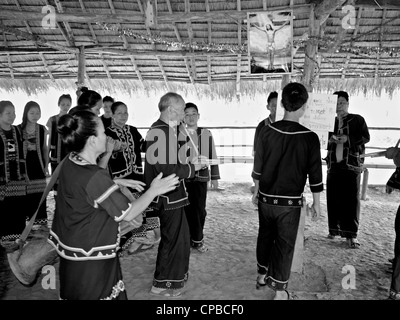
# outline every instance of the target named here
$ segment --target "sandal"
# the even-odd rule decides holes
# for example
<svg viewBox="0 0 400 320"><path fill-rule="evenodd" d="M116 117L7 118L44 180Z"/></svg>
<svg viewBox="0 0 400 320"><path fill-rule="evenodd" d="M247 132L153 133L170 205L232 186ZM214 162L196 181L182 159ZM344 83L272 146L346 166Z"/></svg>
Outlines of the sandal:
<svg viewBox="0 0 400 320"><path fill-rule="evenodd" d="M168 298L177 298L181 296L182 294L182 290L180 289L162 288L158 288L153 286L150 291L150 293L151 295L163 297Z"/></svg>
<svg viewBox="0 0 400 320"><path fill-rule="evenodd" d="M284 300L291 300L292 299L289 292L286 290L282 290L285 291L287 295L287 299ZM273 300L276 300L278 299L275 299L275 296Z"/></svg>
<svg viewBox="0 0 400 320"><path fill-rule="evenodd" d="M207 252L209 250L208 247L203 244L204 245L202 245L198 247L194 247L192 248L198 251L198 252L203 253Z"/></svg>
<svg viewBox="0 0 400 320"><path fill-rule="evenodd" d="M354 249L358 249L360 246L360 245L359 241L355 238L351 238L347 239L349 247L350 248Z"/></svg>
<svg viewBox="0 0 400 320"><path fill-rule="evenodd" d="M152 248L154 246L153 244L149 245L150 244L145 244L141 243L133 242L129 248L128 251L128 255L137 254L137 253L145 251Z"/></svg>
<svg viewBox="0 0 400 320"><path fill-rule="evenodd" d="M260 273L257 277L256 284L256 289L258 290L267 285L267 284L265 280L266 278L266 274L264 275L260 275Z"/></svg>

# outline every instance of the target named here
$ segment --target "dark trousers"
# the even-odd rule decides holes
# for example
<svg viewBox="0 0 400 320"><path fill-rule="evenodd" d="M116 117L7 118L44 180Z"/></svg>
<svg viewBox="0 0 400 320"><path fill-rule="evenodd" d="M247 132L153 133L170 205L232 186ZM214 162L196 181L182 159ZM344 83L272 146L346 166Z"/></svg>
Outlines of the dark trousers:
<svg viewBox="0 0 400 320"><path fill-rule="evenodd" d="M284 290L287 288L292 262L301 212L300 208L274 206L258 202L259 226L259 230L256 249L258 273L268 275L266 281L269 286L275 290Z"/></svg>
<svg viewBox="0 0 400 320"><path fill-rule="evenodd" d="M400 299L400 205L399 207L396 214L395 223L395 231L396 235L394 249L394 253L395 255L393 263L393 269L391 285L391 295L399 295L396 299Z"/></svg>
<svg viewBox="0 0 400 320"><path fill-rule="evenodd" d="M190 233L191 244L194 248L202 245L204 236L203 232L207 213L206 210L207 186L207 182L203 182L195 181L191 182L187 180L185 184L190 204L187 206L185 208L186 217L188 222Z"/></svg>
<svg viewBox="0 0 400 320"><path fill-rule="evenodd" d="M360 186L361 174L347 169L336 169L328 171L326 184L328 223L329 229L329 233L333 235L340 235L347 238L356 238L358 233L360 209Z"/></svg>
<svg viewBox="0 0 400 320"><path fill-rule="evenodd" d="M160 220L161 240L158 249L156 264L156 269L154 275L153 286L160 288L170 288L175 289L184 287L185 282L188 277L190 250L190 241L189 230L184 210L184 207L174 209L170 209L166 210L162 208L158 211Z"/></svg>

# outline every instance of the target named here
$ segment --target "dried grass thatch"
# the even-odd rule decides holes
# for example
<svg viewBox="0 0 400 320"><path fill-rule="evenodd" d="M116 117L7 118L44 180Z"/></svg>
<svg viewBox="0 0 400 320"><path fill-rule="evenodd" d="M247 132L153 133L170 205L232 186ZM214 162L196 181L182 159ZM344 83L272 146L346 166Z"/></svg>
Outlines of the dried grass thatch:
<svg viewBox="0 0 400 320"><path fill-rule="evenodd" d="M230 100L246 95L251 96L268 91L281 89L281 75L249 75L249 59L246 53L238 54L235 48L239 45L247 46L247 12L269 10L293 9L295 18L293 22L294 40L302 39L309 32L310 4L313 0L207 0L157 0L158 23L156 27L145 28L144 1L118 0L78 0L49 2L41 0L0 0L0 15L4 46L0 51L0 88L9 91L21 89L29 94L45 91L52 87L60 90L75 89L78 76L78 48L85 47L86 61L85 84L94 89L112 92L117 88L131 94L142 92L149 94L171 90ZM399 88L400 60L400 4L383 8L370 1L371 5L365 7L361 5L356 6L358 18L356 29L343 30L342 21L345 13L339 8L330 14L323 27L325 39L340 40L354 50L350 52L345 51L339 46L326 48L323 40L320 45L320 66L314 87L316 91L331 91L340 87L352 93L369 93L380 94L385 91L390 95ZM55 29L43 29L40 13L46 2L58 6L57 11L62 11L69 16L58 22ZM304 68L305 48L304 42L295 53L292 80L299 81ZM175 45L185 43L203 44L206 49L198 50L181 48ZM103 22L126 30L123 35L104 27ZM213 44L225 44L230 50L215 50ZM25 13L23 17L17 15L21 10ZM156 39L163 39L164 43L158 43ZM115 23L117 18L121 20L120 24ZM85 19L78 18L85 13ZM375 48L380 48L381 52L377 53Z"/></svg>

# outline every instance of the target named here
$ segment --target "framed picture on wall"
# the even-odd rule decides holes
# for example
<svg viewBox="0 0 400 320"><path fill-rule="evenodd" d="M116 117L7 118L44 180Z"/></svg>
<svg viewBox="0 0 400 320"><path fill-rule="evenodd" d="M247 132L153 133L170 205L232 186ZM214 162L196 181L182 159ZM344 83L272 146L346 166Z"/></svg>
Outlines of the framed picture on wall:
<svg viewBox="0 0 400 320"><path fill-rule="evenodd" d="M248 41L249 69L250 74L270 73L279 74L288 74L292 73L293 67L293 14L291 10L285 11L275 11L253 12L248 12L247 19Z"/></svg>

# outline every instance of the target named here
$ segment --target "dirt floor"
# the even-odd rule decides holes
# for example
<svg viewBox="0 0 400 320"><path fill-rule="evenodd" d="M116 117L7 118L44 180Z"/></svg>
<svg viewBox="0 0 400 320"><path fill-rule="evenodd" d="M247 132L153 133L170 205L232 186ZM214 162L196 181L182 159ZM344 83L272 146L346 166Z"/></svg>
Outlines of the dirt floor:
<svg viewBox="0 0 400 320"><path fill-rule="evenodd" d="M395 236L394 229L395 214L400 203L400 193L386 194L383 186L374 187L370 186L367 191L367 199L362 201L359 233L360 249L349 249L344 239L327 240L328 234L325 191L322 195L322 215L318 221L313 221L306 216L304 235L303 272L292 273L289 284L289 290L294 300L382 300L387 299L391 276L388 259L393 257L393 248ZM255 286L256 272L256 259L255 252L258 227L258 214L251 202L250 183L222 183L224 191L209 191L207 206L208 214L205 227L205 240L210 249L207 253L192 252L190 260L190 277L181 300L271 300L274 292L267 288L256 290ZM155 265L157 249L153 248L134 255L121 257L121 262L128 298L132 300L155 300L160 299L149 294ZM40 274L35 284L29 287L23 285L12 275L4 251L0 255L0 300L58 300L58 277L54 288L43 289L48 283L45 274ZM307 201L311 201L312 195L307 189L305 195ZM348 280L349 271L355 275L354 281ZM58 261L54 266L57 272Z"/></svg>

